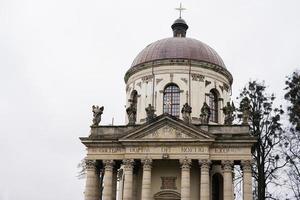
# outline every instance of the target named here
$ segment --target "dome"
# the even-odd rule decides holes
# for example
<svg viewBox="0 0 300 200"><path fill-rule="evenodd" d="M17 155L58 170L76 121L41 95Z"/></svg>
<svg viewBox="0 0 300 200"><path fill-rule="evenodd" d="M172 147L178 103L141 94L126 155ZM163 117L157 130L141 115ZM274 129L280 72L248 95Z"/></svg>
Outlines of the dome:
<svg viewBox="0 0 300 200"><path fill-rule="evenodd" d="M186 59L196 61L202 61L210 63L218 66L224 68L226 68L224 63L220 56L218 55L216 51L204 43L198 40L190 38L182 37L171 37L169 38L162 39L152 43L142 50L137 56L132 63L131 67L138 67L138 65L146 63L153 61L168 59Z"/></svg>

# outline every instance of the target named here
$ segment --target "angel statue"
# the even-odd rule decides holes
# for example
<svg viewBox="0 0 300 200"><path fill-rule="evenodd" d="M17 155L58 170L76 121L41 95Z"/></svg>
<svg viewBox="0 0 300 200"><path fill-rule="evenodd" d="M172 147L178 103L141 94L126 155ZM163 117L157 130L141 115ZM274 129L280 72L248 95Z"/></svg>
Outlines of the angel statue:
<svg viewBox="0 0 300 200"><path fill-rule="evenodd" d="M94 105L92 106L93 118L93 122L92 126L98 126L101 120L101 115L103 114L104 106L98 107L100 106Z"/></svg>
<svg viewBox="0 0 300 200"><path fill-rule="evenodd" d="M236 109L233 103L233 101L231 105L230 102L227 102L227 104L223 109L223 113L225 114L225 118L224 123L226 125L232 125L232 124L234 120L234 113Z"/></svg>
<svg viewBox="0 0 300 200"><path fill-rule="evenodd" d="M189 103L185 103L183 106L182 110L181 111L183 119L185 122L190 123L191 119L191 117L192 107L187 104Z"/></svg>
<svg viewBox="0 0 300 200"><path fill-rule="evenodd" d="M209 119L211 114L211 112L210 108L206 102L205 101L201 109L200 120L201 120L201 124L207 124L209 123Z"/></svg>

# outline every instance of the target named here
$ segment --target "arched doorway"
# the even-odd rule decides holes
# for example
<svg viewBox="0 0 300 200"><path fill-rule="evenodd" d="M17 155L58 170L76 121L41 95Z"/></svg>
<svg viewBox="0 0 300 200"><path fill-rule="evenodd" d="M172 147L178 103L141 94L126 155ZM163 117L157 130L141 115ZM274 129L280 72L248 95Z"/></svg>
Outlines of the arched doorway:
<svg viewBox="0 0 300 200"><path fill-rule="evenodd" d="M223 176L221 174L217 173L215 173L212 177L212 200L223 200Z"/></svg>

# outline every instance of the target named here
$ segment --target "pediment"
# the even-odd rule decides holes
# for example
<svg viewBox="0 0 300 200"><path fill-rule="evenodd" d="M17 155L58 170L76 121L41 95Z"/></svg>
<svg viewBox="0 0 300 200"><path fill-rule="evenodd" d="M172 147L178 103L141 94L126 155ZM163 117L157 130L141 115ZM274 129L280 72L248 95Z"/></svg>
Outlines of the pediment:
<svg viewBox="0 0 300 200"><path fill-rule="evenodd" d="M119 141L210 141L214 140L214 136L211 135L203 130L194 127L185 123L180 120L176 120L166 116L150 124L146 124L135 130L127 134Z"/></svg>

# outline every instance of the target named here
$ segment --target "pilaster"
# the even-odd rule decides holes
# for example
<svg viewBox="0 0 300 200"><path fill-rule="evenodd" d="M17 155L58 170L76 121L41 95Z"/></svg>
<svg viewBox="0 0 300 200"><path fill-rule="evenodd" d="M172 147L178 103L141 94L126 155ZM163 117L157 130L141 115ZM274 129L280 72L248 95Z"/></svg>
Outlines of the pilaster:
<svg viewBox="0 0 300 200"><path fill-rule="evenodd" d="M99 198L100 193L99 182L99 175L98 170L96 164L96 160L86 160L86 175L87 175L86 179L85 194L85 200L98 200Z"/></svg>
<svg viewBox="0 0 300 200"><path fill-rule="evenodd" d="M222 163L223 167L223 171L224 187L224 200L232 200L233 198L233 194L232 179L233 161L229 160L223 160Z"/></svg>
<svg viewBox="0 0 300 200"><path fill-rule="evenodd" d="M252 164L250 160L244 160L246 161L241 161L241 164L243 172L243 199L246 200L251 200L253 199L252 194L252 171L251 164Z"/></svg>
<svg viewBox="0 0 300 200"><path fill-rule="evenodd" d="M202 160L199 160L200 170L200 199L203 200L209 200L210 195L209 184L210 186L209 179L209 173L211 161L206 159Z"/></svg>
<svg viewBox="0 0 300 200"><path fill-rule="evenodd" d="M190 170L191 160L189 159L182 159L184 160L180 160L181 168L181 200L190 200Z"/></svg>
<svg viewBox="0 0 300 200"><path fill-rule="evenodd" d="M104 174L104 179L103 198L101 199L106 200L112 200L112 188L113 176L113 171L114 161L112 160L103 160L104 168L105 169Z"/></svg>
<svg viewBox="0 0 300 200"><path fill-rule="evenodd" d="M123 200L132 200L133 188L132 190L133 182L133 168L134 160L132 159L125 159L123 160L124 168L124 174L125 178L123 191L124 191L123 198Z"/></svg>
<svg viewBox="0 0 300 200"><path fill-rule="evenodd" d="M143 165L143 171L142 188L142 200L150 200L152 199L151 194L151 176L152 164L152 160L147 158L148 159L142 159L141 161Z"/></svg>

